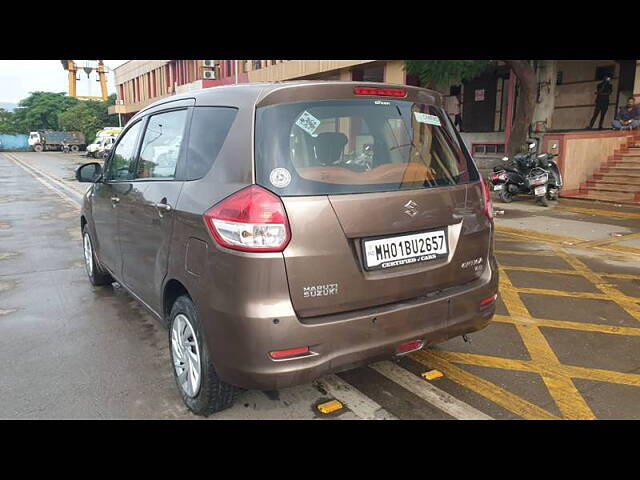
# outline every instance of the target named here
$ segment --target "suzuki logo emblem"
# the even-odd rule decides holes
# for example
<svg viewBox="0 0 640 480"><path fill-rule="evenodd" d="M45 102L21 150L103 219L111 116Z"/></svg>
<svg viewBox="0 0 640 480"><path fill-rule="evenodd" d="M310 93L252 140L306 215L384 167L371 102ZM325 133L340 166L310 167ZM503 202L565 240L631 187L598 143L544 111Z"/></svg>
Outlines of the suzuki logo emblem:
<svg viewBox="0 0 640 480"><path fill-rule="evenodd" d="M404 206L405 208L404 213L413 218L418 212L418 204L412 200L409 200Z"/></svg>

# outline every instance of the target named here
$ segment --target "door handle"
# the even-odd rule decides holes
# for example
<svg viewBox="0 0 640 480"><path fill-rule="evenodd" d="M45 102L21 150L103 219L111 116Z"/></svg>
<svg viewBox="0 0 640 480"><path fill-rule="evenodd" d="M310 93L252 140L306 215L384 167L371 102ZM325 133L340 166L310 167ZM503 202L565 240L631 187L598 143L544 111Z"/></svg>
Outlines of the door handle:
<svg viewBox="0 0 640 480"><path fill-rule="evenodd" d="M166 211L171 211L172 207L168 204L164 203L155 203L154 206L159 209Z"/></svg>

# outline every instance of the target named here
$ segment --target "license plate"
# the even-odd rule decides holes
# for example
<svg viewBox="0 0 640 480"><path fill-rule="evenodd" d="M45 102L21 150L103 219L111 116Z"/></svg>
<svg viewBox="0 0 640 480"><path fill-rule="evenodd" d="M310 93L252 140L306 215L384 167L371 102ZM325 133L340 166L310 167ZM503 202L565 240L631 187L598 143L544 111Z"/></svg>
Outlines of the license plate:
<svg viewBox="0 0 640 480"><path fill-rule="evenodd" d="M377 270L428 261L448 256L448 246L446 230L436 230L434 231L413 233L396 236L371 238L363 241L364 260L365 270Z"/></svg>
<svg viewBox="0 0 640 480"><path fill-rule="evenodd" d="M546 186L538 186L540 187L535 187L534 192L535 196L541 196L545 194L546 194Z"/></svg>
<svg viewBox="0 0 640 480"><path fill-rule="evenodd" d="M502 190L503 186L503 184L497 184L499 185L494 185L493 191Z"/></svg>

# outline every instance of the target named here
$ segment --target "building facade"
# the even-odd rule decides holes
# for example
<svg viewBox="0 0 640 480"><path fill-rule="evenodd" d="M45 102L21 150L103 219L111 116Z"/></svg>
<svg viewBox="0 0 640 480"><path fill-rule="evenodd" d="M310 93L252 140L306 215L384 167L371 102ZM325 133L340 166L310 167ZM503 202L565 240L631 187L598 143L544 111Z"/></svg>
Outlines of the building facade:
<svg viewBox="0 0 640 480"><path fill-rule="evenodd" d="M124 124L135 113L156 100L178 93L236 83L282 81L304 79L353 81L374 81L413 85L419 85L419 80L404 72L404 60L158 60L148 61L132 60L114 69L118 100L116 105L110 108L110 113L119 113ZM640 101L640 60L541 60L533 62L538 78L536 111L533 119L536 131L585 130L593 112L596 86L606 75L612 78L613 90L604 125L609 128L618 107L624 104L628 96L635 95ZM505 150L516 109L519 88L517 80L507 66L499 62L494 67L475 79L455 82L439 88L448 105L454 96L460 102L462 137L476 156L501 156Z"/></svg>

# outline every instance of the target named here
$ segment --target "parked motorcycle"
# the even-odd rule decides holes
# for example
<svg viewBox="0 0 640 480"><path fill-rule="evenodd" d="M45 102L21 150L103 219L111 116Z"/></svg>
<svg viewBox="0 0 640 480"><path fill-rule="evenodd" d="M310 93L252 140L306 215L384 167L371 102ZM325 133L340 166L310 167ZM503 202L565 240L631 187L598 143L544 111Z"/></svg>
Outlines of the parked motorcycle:
<svg viewBox="0 0 640 480"><path fill-rule="evenodd" d="M490 181L493 186L493 190L498 192L499 199L506 203L510 203L516 195L533 195L538 203L547 207L549 200L557 200L562 183L562 178L556 163L552 158L558 155L548 153L536 154L536 142L529 142L529 152L516 154L511 160L507 156L502 159L505 165L494 167Z"/></svg>
<svg viewBox="0 0 640 480"><path fill-rule="evenodd" d="M61 149L63 153L68 153L70 152L70 148L68 144L64 143L62 143Z"/></svg>

